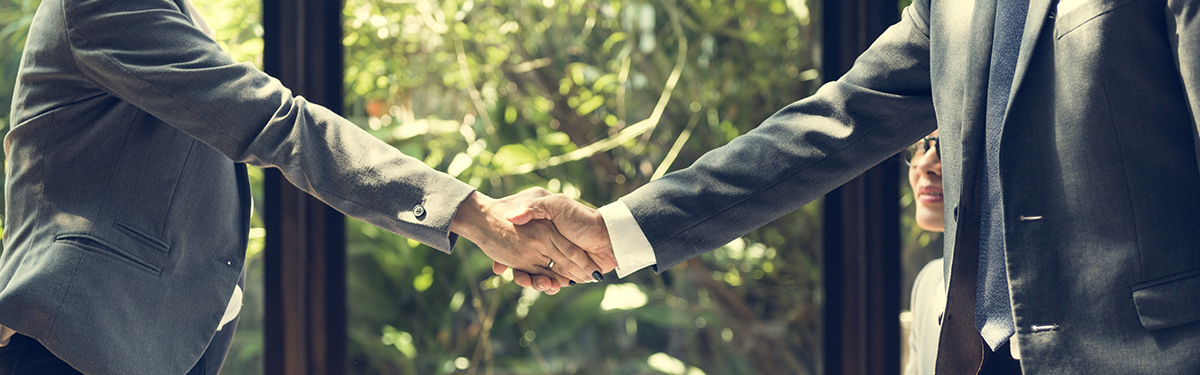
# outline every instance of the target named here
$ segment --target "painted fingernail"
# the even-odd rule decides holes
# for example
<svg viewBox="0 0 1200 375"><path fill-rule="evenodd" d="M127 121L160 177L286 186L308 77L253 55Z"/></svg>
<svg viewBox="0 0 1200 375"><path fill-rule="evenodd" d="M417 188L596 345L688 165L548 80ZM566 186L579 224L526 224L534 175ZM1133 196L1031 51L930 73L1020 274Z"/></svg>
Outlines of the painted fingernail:
<svg viewBox="0 0 1200 375"><path fill-rule="evenodd" d="M595 280L600 281L604 280L603 279L603 275L598 271L593 271L592 276Z"/></svg>
<svg viewBox="0 0 1200 375"><path fill-rule="evenodd" d="M571 280L569 280L569 286L573 286L577 283L575 281Z"/></svg>

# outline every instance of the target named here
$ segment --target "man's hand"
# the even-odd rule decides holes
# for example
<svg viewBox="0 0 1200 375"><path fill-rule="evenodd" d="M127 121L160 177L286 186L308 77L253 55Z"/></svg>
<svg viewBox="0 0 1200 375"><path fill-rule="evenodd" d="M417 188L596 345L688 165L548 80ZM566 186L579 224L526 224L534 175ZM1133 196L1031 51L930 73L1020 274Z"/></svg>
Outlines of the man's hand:
<svg viewBox="0 0 1200 375"><path fill-rule="evenodd" d="M617 266L607 228L603 219L598 212L562 194L552 195L539 187L521 192L534 197L520 203L517 208L508 212L506 216L511 223L523 226L543 220L549 220L565 238L587 252L588 256L600 267L601 271L593 276L597 280L602 279L602 274L609 272ZM536 285L547 281L544 276L530 274L514 269L514 281L521 286ZM506 269L505 263L497 261L493 266L493 271L499 274Z"/></svg>
<svg viewBox="0 0 1200 375"><path fill-rule="evenodd" d="M592 274L602 269L585 252L561 235L550 221L532 219L517 225L505 219L505 213L515 209L530 199L547 194L529 190L497 201L479 192L472 193L459 207L450 229L476 244L493 260L529 272L522 276L528 278L528 274L539 275L538 279L527 283L522 286L532 286L537 290L553 294L562 286L570 283L592 280Z"/></svg>

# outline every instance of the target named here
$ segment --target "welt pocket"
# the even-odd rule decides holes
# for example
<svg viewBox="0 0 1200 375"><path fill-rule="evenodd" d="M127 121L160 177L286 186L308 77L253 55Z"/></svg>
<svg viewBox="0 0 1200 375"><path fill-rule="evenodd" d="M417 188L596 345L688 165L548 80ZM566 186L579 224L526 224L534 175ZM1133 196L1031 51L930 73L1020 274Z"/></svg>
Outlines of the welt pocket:
<svg viewBox="0 0 1200 375"><path fill-rule="evenodd" d="M1131 2L1135 0L1101 0L1097 1L1083 0L1076 0L1080 2L1078 5L1071 5L1068 10L1058 15L1058 9L1052 9L1052 13L1056 13L1055 18L1055 38L1058 39L1063 37L1087 23ZM1068 1L1058 1L1056 6L1061 6Z"/></svg>
<svg viewBox="0 0 1200 375"><path fill-rule="evenodd" d="M1135 284L1131 288L1133 300L1142 325L1149 330L1158 330L1177 326L1193 322L1200 321L1200 269L1195 269Z"/></svg>
<svg viewBox="0 0 1200 375"><path fill-rule="evenodd" d="M63 244L87 251L93 252L107 256L121 262L155 275L161 275L161 267L155 265L130 252L123 249L95 236L85 234L69 233L67 234L60 234L55 237L55 243Z"/></svg>
<svg viewBox="0 0 1200 375"><path fill-rule="evenodd" d="M164 242L139 230L133 228L127 225L114 221L113 226L124 234L150 247L163 253L169 253L169 246Z"/></svg>

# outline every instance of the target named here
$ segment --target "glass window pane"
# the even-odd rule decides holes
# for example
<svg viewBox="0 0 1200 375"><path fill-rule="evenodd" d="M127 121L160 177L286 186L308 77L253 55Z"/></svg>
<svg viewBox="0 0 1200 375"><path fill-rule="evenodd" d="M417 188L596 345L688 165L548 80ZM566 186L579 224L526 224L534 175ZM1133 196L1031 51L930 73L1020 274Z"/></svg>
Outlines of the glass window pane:
<svg viewBox="0 0 1200 375"><path fill-rule="evenodd" d="M711 0L678 2L550 0L345 1L346 97L344 114L397 148L498 198L536 185L602 206L665 172L686 167L702 154L751 129L786 104L813 93L819 85L816 58L819 22L805 1ZM571 287L552 297L522 290L504 276L491 275L491 261L471 243L462 240L451 256L351 219L347 227L350 373L374 374L639 372L654 369L670 373L820 373L821 348L821 209L818 201L721 248L657 275L646 269L619 281L611 274L604 282ZM577 151L591 144L607 145L598 153Z"/></svg>

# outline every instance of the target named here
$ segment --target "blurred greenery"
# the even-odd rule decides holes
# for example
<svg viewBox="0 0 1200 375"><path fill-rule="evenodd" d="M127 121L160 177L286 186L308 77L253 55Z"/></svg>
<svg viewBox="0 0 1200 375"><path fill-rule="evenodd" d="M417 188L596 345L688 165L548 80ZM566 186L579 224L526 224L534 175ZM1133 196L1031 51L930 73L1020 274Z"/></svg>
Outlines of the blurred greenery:
<svg viewBox="0 0 1200 375"><path fill-rule="evenodd" d="M491 0L346 0L344 10L346 61L344 112L351 120L397 148L498 198L536 185L601 206L672 170L685 167L705 152L749 130L783 106L813 93L822 81L819 68L820 2L781 0ZM658 274L645 269L621 280L610 274L604 282L567 288L550 297L515 286L510 275L492 276L489 259L471 243L462 240L451 256L351 219L347 225L350 374L662 374L821 373L821 213L820 200L705 255ZM223 374L262 373L261 220L256 217L248 251L246 303ZM216 40L238 60L261 64L260 2L252 0L193 0L216 33ZM38 0L11 0L0 5L0 101L9 102L25 34ZM906 268L930 258L922 249L937 237L913 229L910 213L904 222ZM251 171L257 201L261 202L260 171ZM9 107L1 106L0 125L7 129ZM902 193L903 204L911 206L911 192Z"/></svg>
<svg viewBox="0 0 1200 375"><path fill-rule="evenodd" d="M723 1L585 1L578 0L412 1L347 0L344 10L347 97L345 111L349 118L401 150L498 198L536 185L599 205L612 201L670 170L685 167L703 153L749 130L784 105L811 94L819 86L817 6L800 1L739 0ZM658 275L646 270L620 280L611 275L604 283L567 288L556 296L537 296L490 272L490 260L465 240L451 256L357 222L349 224L351 373L418 374L453 373L649 374L820 373L820 205L816 202L726 246Z"/></svg>

